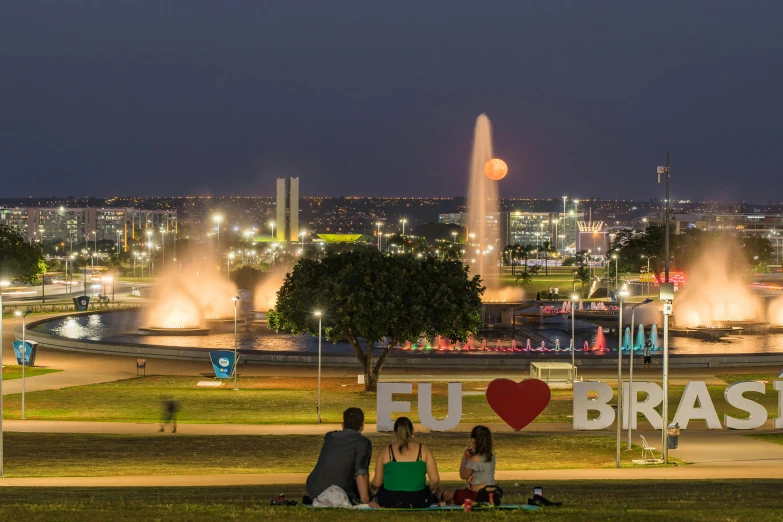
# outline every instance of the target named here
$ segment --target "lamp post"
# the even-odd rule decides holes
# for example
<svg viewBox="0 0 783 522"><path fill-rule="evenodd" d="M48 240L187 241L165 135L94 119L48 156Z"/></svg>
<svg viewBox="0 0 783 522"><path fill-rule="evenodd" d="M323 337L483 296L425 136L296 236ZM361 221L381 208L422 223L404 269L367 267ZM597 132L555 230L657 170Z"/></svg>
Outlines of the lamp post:
<svg viewBox="0 0 783 522"><path fill-rule="evenodd" d="M272 232L272 236L273 240L276 239L275 236L275 223L276 222L272 221L267 225L270 226Z"/></svg>
<svg viewBox="0 0 783 522"><path fill-rule="evenodd" d="M25 378L26 356L27 349L25 337L26 329L26 316L30 313L29 309L23 313L20 311L16 311L15 315L23 317L22 318L22 385L21 414L21 419L25 420Z"/></svg>
<svg viewBox="0 0 783 522"><path fill-rule="evenodd" d="M628 434L628 448L630 451L632 444L632 430L634 418L634 412L633 407L636 397L633 387L633 369L634 347L634 320L635 308L644 305L651 303L651 299L647 298L642 302L632 306L631 334L630 339L631 344L630 349L629 374L629 410L628 415L629 419Z"/></svg>
<svg viewBox="0 0 783 522"><path fill-rule="evenodd" d="M302 255L303 257L304 255L304 238L307 233L306 231L302 231L299 233L300 237L300 247Z"/></svg>
<svg viewBox="0 0 783 522"><path fill-rule="evenodd" d="M575 311L574 307L578 301L579 297L577 294L572 294L571 297L572 307L571 305L572 327L571 345L572 373L572 390L573 388L573 375L575 363Z"/></svg>
<svg viewBox="0 0 783 522"><path fill-rule="evenodd" d="M617 387L617 415L616 424L617 428L616 441L616 467L619 468L621 456L620 453L622 421L622 374L622 340L623 332L622 328L623 324L623 305L624 299L629 293L625 290L619 291L619 333L618 338L619 342L618 347L618 372L617 376L618 380Z"/></svg>
<svg viewBox="0 0 783 522"><path fill-rule="evenodd" d="M402 236L405 236L405 226L407 222L407 219L404 218L399 220L402 225Z"/></svg>
<svg viewBox="0 0 783 522"><path fill-rule="evenodd" d="M321 363L322 321L322 313L319 311L317 311L313 314L318 317L318 355L317 400L317 423L321 424Z"/></svg>
<svg viewBox="0 0 783 522"><path fill-rule="evenodd" d="M658 182L659 184L661 181L661 175L665 176L666 199L665 216L665 282L669 283L670 249L670 206L670 156L668 150L667 152L666 166L657 166Z"/></svg>
<svg viewBox="0 0 783 522"><path fill-rule="evenodd" d="M217 222L217 252L218 258L219 260L220 252L220 223L223 217L219 214L217 214L213 216L213 220Z"/></svg>
<svg viewBox="0 0 783 522"><path fill-rule="evenodd" d="M3 414L2 391L2 372L0 371L0 478L4 477L3 470L4 455L3 442L3 431L2 420ZM3 340L2 323L2 292L5 287L9 286L10 282L3 279L0 283L0 369L2 368L2 344Z"/></svg>
<svg viewBox="0 0 783 522"><path fill-rule="evenodd" d="M379 222L376 222L377 229L378 245L378 250L380 253L381 249L381 234L380 229L381 231L382 222L378 221Z"/></svg>
<svg viewBox="0 0 783 522"><path fill-rule="evenodd" d="M237 379L238 360L237 357L237 304L240 298L238 296L234 296L232 299L234 306L234 369L234 390L238 390Z"/></svg>
<svg viewBox="0 0 783 522"><path fill-rule="evenodd" d="M161 236L161 251L162 271L165 271L165 230L161 228L160 232Z"/></svg>
<svg viewBox="0 0 783 522"><path fill-rule="evenodd" d="M615 289L616 291L619 286L619 278L618 273L619 275L618 266L618 255L616 254L612 254L611 258L615 260L615 269L616 274L615 283Z"/></svg>

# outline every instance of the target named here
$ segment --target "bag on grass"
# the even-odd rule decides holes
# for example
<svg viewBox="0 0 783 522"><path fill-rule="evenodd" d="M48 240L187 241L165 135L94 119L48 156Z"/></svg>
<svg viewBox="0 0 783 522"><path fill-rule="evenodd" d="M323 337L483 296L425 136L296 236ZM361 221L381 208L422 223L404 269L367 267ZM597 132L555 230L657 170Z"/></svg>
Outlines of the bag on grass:
<svg viewBox="0 0 783 522"><path fill-rule="evenodd" d="M501 487L496 485L488 485L477 492L476 503L488 503L499 507L502 503L503 491Z"/></svg>
<svg viewBox="0 0 783 522"><path fill-rule="evenodd" d="M336 485L332 485L323 492L315 499L313 501L313 507L330 507L351 508L352 506L349 497L343 489Z"/></svg>

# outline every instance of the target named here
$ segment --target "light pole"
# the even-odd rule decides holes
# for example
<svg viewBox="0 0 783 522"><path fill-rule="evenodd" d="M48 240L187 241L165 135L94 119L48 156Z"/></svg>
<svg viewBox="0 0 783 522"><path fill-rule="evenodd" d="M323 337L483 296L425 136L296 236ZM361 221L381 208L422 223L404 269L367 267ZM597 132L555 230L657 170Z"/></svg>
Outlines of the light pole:
<svg viewBox="0 0 783 522"><path fill-rule="evenodd" d="M578 206L579 200L575 199L573 200L574 206L574 219L575 241L575 252L579 251L581 246L580 235L578 229L578 212L577 208Z"/></svg>
<svg viewBox="0 0 783 522"><path fill-rule="evenodd" d="M322 325L322 313L319 311L317 311L313 314L318 317L318 370L317 397L317 423L321 424L321 359Z"/></svg>
<svg viewBox="0 0 783 522"><path fill-rule="evenodd" d="M624 298L629 295L627 291L623 290L619 292L619 313L618 358L617 409L617 415L616 424L617 428L616 441L616 467L619 468L621 456L620 452L621 440L622 418L622 367L622 340L623 332L622 328L623 324L623 306Z"/></svg>
<svg viewBox="0 0 783 522"><path fill-rule="evenodd" d="M29 309L23 313L20 311L16 311L16 315L22 317L22 383L21 417L21 419L25 420L25 374L27 346L25 338L26 330L26 316L30 313Z"/></svg>
<svg viewBox="0 0 783 522"><path fill-rule="evenodd" d="M232 299L234 306L234 369L234 391L238 390L237 377L238 364L237 353L237 304L240 298L238 296L234 296Z"/></svg>
<svg viewBox="0 0 783 522"><path fill-rule="evenodd" d="M299 233L300 237L300 247L303 258L304 256L304 238L307 233L306 231L302 231Z"/></svg>
<svg viewBox="0 0 783 522"><path fill-rule="evenodd" d="M636 307L648 304L653 301L647 297L643 302L632 305L632 318L631 322L630 349L629 378L629 410L628 415L629 419L628 434L628 449L630 450L632 446L632 428L634 420L634 412L633 407L636 397L633 387L633 370L634 348L634 326L635 318L634 316Z"/></svg>
<svg viewBox="0 0 783 522"><path fill-rule="evenodd" d="M674 286L672 283L665 283L660 285L660 300L664 302L663 309L664 322L663 345L662 384L663 392L662 415L662 450L664 462L668 464L668 436L667 432L668 420L668 365L669 361L668 344L669 317L673 312Z"/></svg>
<svg viewBox="0 0 783 522"><path fill-rule="evenodd" d="M659 184L661 180L661 175L665 176L666 199L665 202L666 205L665 210L665 282L669 283L669 259L670 255L669 250L670 222L670 156L667 150L667 155L666 166L657 166L658 182Z"/></svg>
<svg viewBox="0 0 783 522"><path fill-rule="evenodd" d="M399 220L402 225L402 236L405 236L405 226L407 222L407 219L404 218Z"/></svg>
<svg viewBox="0 0 783 522"><path fill-rule="evenodd" d="M217 252L218 258L219 260L220 252L220 223L223 217L219 214L217 214L213 216L213 220L217 222Z"/></svg>
<svg viewBox="0 0 783 522"><path fill-rule="evenodd" d="M148 253L150 260L150 264L148 272L148 277L151 277L152 261L151 250L152 246L151 239L152 231L148 229L147 228L146 233L148 239L147 244L148 249Z"/></svg>
<svg viewBox="0 0 783 522"><path fill-rule="evenodd" d="M616 254L612 254L611 258L615 260L615 268L616 276L615 285L615 289L616 291L619 286L619 278L618 273L619 275L618 268L618 255Z"/></svg>
<svg viewBox="0 0 783 522"><path fill-rule="evenodd" d="M165 271L165 230L161 228L160 232L161 236L161 251L162 271L166 272Z"/></svg>
<svg viewBox="0 0 783 522"><path fill-rule="evenodd" d="M377 229L378 243L378 250L380 253L381 249L381 236L380 229L381 231L382 222L378 221L379 222L376 222Z"/></svg>
<svg viewBox="0 0 783 522"><path fill-rule="evenodd" d="M275 222L273 221L272 220L269 224L270 227L272 232L272 237L274 241L276 239L275 234Z"/></svg>
<svg viewBox="0 0 783 522"><path fill-rule="evenodd" d="M574 307L578 301L579 297L577 294L572 294L571 297L572 306L571 304L572 326L571 346L572 372L572 390L573 388L573 375L575 363L575 311Z"/></svg>
<svg viewBox="0 0 783 522"><path fill-rule="evenodd" d="M645 256L647 259L647 269L646 290L646 294L649 295L650 275L650 260L657 257L655 256L648 256L642 255L643 259Z"/></svg>
<svg viewBox="0 0 783 522"><path fill-rule="evenodd" d="M3 414L2 391L2 372L0 371L0 478L4 478L3 467L4 460L3 437L3 431L2 420ZM2 291L5 287L9 286L10 282L3 279L0 283L0 369L2 368L2 343L3 339L2 324Z"/></svg>

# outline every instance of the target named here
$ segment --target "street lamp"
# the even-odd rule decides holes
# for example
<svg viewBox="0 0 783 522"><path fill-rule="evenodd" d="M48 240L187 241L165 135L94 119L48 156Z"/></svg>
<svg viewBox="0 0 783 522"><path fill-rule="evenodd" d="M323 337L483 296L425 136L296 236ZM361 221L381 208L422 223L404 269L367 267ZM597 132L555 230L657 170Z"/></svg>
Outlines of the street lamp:
<svg viewBox="0 0 783 522"><path fill-rule="evenodd" d="M234 390L238 390L237 379L238 362L237 355L237 304L240 298L238 296L234 296L232 299L234 306L234 369Z"/></svg>
<svg viewBox="0 0 783 522"><path fill-rule="evenodd" d="M615 291L619 286L619 282L618 261L618 255L616 254L612 254L611 258L615 260L616 277L615 286Z"/></svg>
<svg viewBox="0 0 783 522"><path fill-rule="evenodd" d="M571 297L572 307L571 305L572 325L571 347L572 371L572 390L573 388L573 380L575 361L575 306L578 301L579 297L577 294L572 294Z"/></svg>
<svg viewBox="0 0 783 522"><path fill-rule="evenodd" d="M222 219L222 215L220 214L216 214L213 216L213 220L217 222L217 253L219 257L220 255L220 224Z"/></svg>
<svg viewBox="0 0 783 522"><path fill-rule="evenodd" d="M227 256L227 279L231 278L230 277L230 262L235 256L234 252L230 252Z"/></svg>
<svg viewBox="0 0 783 522"><path fill-rule="evenodd" d="M30 313L29 309L23 313L17 310L14 314L22 317L22 388L21 413L21 419L25 420L25 373L27 349L25 337L26 331L26 316Z"/></svg>
<svg viewBox="0 0 783 522"><path fill-rule="evenodd" d="M318 319L318 360L317 405L317 423L321 424L321 363L322 322L322 312L317 311L313 313Z"/></svg>
<svg viewBox="0 0 783 522"><path fill-rule="evenodd" d="M616 424L617 428L616 443L616 467L620 468L620 453L621 439L622 417L622 373L622 347L623 325L623 299L629 295L629 291L623 290L619 292L619 327L618 329L619 333L618 337L619 341L618 348L618 376L617 391L617 415Z"/></svg>
<svg viewBox="0 0 783 522"><path fill-rule="evenodd" d="M4 477L3 470L4 455L3 442L3 431L2 420L3 414L2 391L2 372L0 371L0 478ZM0 369L2 368L2 352L3 354L2 345L3 340L2 323L2 290L6 287L10 285L10 282L6 280L0 280Z"/></svg>
<svg viewBox="0 0 783 522"><path fill-rule="evenodd" d="M161 251L162 271L165 271L165 230L161 228L160 232L161 236Z"/></svg>
<svg viewBox="0 0 783 522"><path fill-rule="evenodd" d="M270 221L268 225L271 228L273 240L275 239L275 223L274 221Z"/></svg>
<svg viewBox="0 0 783 522"><path fill-rule="evenodd" d="M300 239L300 249L303 256L304 250L304 238L307 233L306 231L302 231L299 233Z"/></svg>
<svg viewBox="0 0 783 522"><path fill-rule="evenodd" d="M634 346L634 326L635 318L634 316L636 307L652 303L651 299L647 298L642 302L632 306L631 334L630 335L630 353L629 376L629 410L628 415L629 419L628 434L628 449L631 450L632 428L634 420L634 412L633 407L636 397L633 387L633 368Z"/></svg>
<svg viewBox="0 0 783 522"><path fill-rule="evenodd" d="M377 229L378 245L378 251L382 250L381 249L381 236L380 229L381 231L382 222L378 221L379 222L376 222Z"/></svg>
<svg viewBox="0 0 783 522"><path fill-rule="evenodd" d="M405 226L407 222L407 219L404 218L399 220L402 225L402 236L405 236Z"/></svg>

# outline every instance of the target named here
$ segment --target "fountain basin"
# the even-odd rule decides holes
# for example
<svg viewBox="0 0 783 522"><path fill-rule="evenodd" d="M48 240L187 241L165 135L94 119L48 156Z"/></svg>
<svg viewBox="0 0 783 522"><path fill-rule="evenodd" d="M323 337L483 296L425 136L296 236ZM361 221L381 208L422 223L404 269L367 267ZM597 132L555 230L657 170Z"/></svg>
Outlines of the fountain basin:
<svg viewBox="0 0 783 522"><path fill-rule="evenodd" d="M179 336L201 336L208 335L211 329L207 328L203 328L195 326L191 326L178 328L174 328L151 326L149 327L139 327L138 330L147 334L154 335Z"/></svg>

